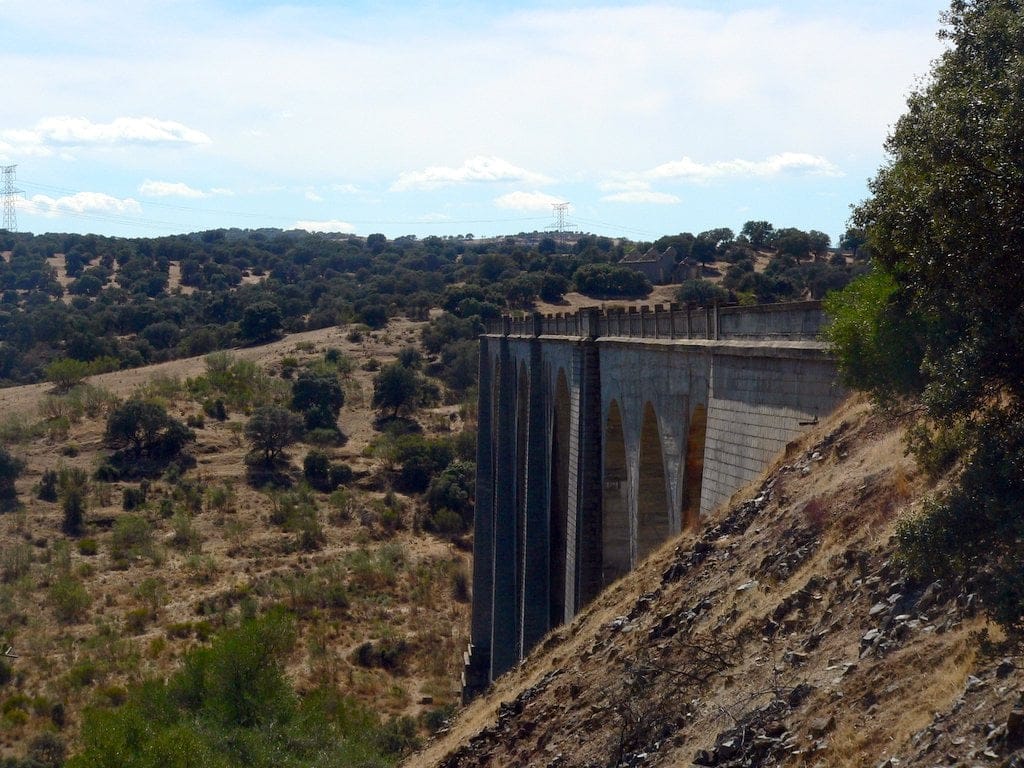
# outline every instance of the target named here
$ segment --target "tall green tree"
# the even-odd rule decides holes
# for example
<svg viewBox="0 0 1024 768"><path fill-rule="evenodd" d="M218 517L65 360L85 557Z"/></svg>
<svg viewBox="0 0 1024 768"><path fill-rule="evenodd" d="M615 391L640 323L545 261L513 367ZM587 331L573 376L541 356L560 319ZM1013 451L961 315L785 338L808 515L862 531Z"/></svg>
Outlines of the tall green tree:
<svg viewBox="0 0 1024 768"><path fill-rule="evenodd" d="M240 332L243 339L251 343L259 343L272 340L277 337L280 332L282 325L281 311L277 304L269 301L261 301L248 306L244 309L240 325Z"/></svg>
<svg viewBox="0 0 1024 768"><path fill-rule="evenodd" d="M415 406L421 385L421 378L417 372L396 362L383 367L374 378L373 383L374 388L372 402L373 407L381 409L390 409L393 416L397 416L401 413L409 411Z"/></svg>
<svg viewBox="0 0 1024 768"><path fill-rule="evenodd" d="M245 433L250 442L252 449L250 456L255 462L270 466L280 458L285 448L297 441L302 435L302 420L295 414L283 407L272 405L258 408L254 411L245 428Z"/></svg>
<svg viewBox="0 0 1024 768"><path fill-rule="evenodd" d="M133 398L118 406L108 417L105 434L105 442L109 448L128 449L137 457L145 454L154 458L172 457L181 451L187 443L195 439L195 434L183 424L169 415L163 406L153 401Z"/></svg>
<svg viewBox="0 0 1024 768"><path fill-rule="evenodd" d="M868 244L877 263L894 277L907 301L908 311L930 322L923 363L928 375L927 400L936 411L965 410L981 405L998 392L1012 392L1017 399L1024 393L1024 348L1018 341L1024 328L1024 302L1020 301L1024 277L1024 71L1024 10L1017 0L956 0L945 18L947 25L939 35L953 44L937 62L927 85L909 98L907 113L899 120L886 146L891 160L869 185L873 196L855 211L854 222L868 231Z"/></svg>
<svg viewBox="0 0 1024 768"><path fill-rule="evenodd" d="M886 146L890 159L870 184L871 197L854 212L853 224L865 229L875 267L892 279L892 290L879 292L879 301L869 310L884 326L876 339L912 338L914 344L871 350L867 357L905 355L918 374L906 389L918 391L931 419L914 432L919 455L929 456L951 444L959 448L965 463L957 485L901 529L900 539L906 559L925 576L948 575L973 578L989 614L1014 631L1024 631L1024 457L1024 300L1024 42L1024 8L1019 0L953 0L940 36L949 43L924 85L912 95Z"/></svg>
<svg viewBox="0 0 1024 768"><path fill-rule="evenodd" d="M772 244L775 235L774 226L769 222L765 220L752 221L746 221L741 230L741 234L748 238L752 247L758 249Z"/></svg>
<svg viewBox="0 0 1024 768"><path fill-rule="evenodd" d="M344 392L336 374L328 372L303 371L298 376L292 386L291 408L302 412L307 429L336 429L338 416L344 403Z"/></svg>

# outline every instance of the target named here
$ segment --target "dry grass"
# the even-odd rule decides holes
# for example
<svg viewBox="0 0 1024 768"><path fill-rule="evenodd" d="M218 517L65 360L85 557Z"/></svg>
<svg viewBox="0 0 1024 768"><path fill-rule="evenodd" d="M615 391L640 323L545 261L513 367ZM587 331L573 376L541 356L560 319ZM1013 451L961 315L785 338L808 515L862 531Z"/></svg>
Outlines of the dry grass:
<svg viewBox="0 0 1024 768"><path fill-rule="evenodd" d="M884 655L860 657L860 639L868 628L871 602L861 589L859 562L876 573L890 555L890 538L899 515L918 504L931 486L902 451L902 426L879 417L863 400L854 399L798 442L766 474L778 473L785 464L799 469L781 474L771 501L743 535L724 536L714 542L716 556L678 582L662 584L661 575L677 556L692 546L692 533L666 544L632 572L604 592L569 625L551 633L531 657L500 680L456 719L449 733L406 762L406 766L437 766L455 749L498 721L499 706L533 687L528 716L537 726L516 733L516 725L478 744L476 752L490 755L477 763L471 755L462 765L546 764L553 754L572 755L567 765L604 764L622 721L616 719L615 697L627 695L623 675L631 660L670 651L672 640L650 645L647 632L664 617L676 615L705 598L712 606L699 615L686 637L738 637L742 650L732 668L699 697L673 745L663 744L653 765L690 765L697 749L713 749L716 735L733 726L738 718L802 682L813 686L806 702L787 716L785 724L804 750L787 765L872 766L907 745L910 736L929 724L937 712L948 712L963 691L966 677L980 662L975 652L981 620L971 618L944 631L924 631ZM819 586L805 608L787 614L788 628L765 637L762 629L783 598L796 592L813 578ZM813 540L812 553L783 578L768 578L763 570L777 553L790 554L795 541ZM809 751L811 722L829 714L837 720L818 751ZM787 660L811 633L821 631L819 643L798 666ZM808 451L831 433L836 435L820 459L807 463ZM630 633L609 630L616 618L635 615ZM736 501L756 496L760 480L735 496ZM637 613L638 595L653 595L651 606ZM705 531L728 511L715 512L701 527ZM662 695L652 682L647 695ZM675 696L690 701L693 693Z"/></svg>
<svg viewBox="0 0 1024 768"><path fill-rule="evenodd" d="M0 639L14 645L16 680L0 688L0 704L19 694L38 703L24 715L0 722L0 757L22 754L31 736L52 726L51 705L60 704L68 720L62 737L73 740L82 706L147 675L167 675L186 651L243 613L281 602L292 606L299 621L299 641L288 668L293 681L303 690L325 680L352 687L381 714L417 714L458 700L462 653L467 640L468 604L453 598L452 573L469 568L468 559L448 543L412 531L413 501L396 494L408 527L392 532L371 521L337 518L326 494L314 494L316 517L326 537L322 548L307 552L293 546L294 537L270 521L273 497L244 483L245 414L232 412L225 423L206 417L193 451L198 463L179 480L151 480L144 507L134 512L148 527L148 542L124 559L113 557L115 529L127 515L121 507L123 489L139 483L91 483L85 538L96 544L82 547L60 534L60 503L38 501L33 490L45 470L76 466L91 474L102 454L103 413L68 419L65 435L35 429L41 404L54 410L48 384L0 390L0 413L26 416L5 419L5 429L19 433L16 451L28 464L17 484L23 510L0 518ZM270 345L234 351L269 372L279 370L282 356L296 357L300 365L335 347L355 361L345 387L350 391L372 391L372 373L360 369L359 362L372 356L386 362L418 337L418 324L397 320L383 333L368 333L358 345L346 340L346 329L336 328L295 335ZM205 372L204 358L192 358L143 369L93 377L91 383L123 398L142 388L162 398L172 415L184 419L202 412L180 384ZM375 435L368 399L349 398L339 420L348 440L343 446L327 448L333 461L344 461L369 479L380 473L379 463L363 451ZM400 673L362 668L351 659L358 644L390 634L406 639L412 649ZM401 553L392 572L364 593L353 589L352 553L366 551L372 560L388 549ZM376 490L348 489L350 502L358 507L379 504L387 483L377 479ZM447 409L422 414L427 432L440 424L451 430ZM298 445L290 452L297 474L306 448ZM54 603L54 584L61 585L61 603ZM74 602L75 583L85 595Z"/></svg>

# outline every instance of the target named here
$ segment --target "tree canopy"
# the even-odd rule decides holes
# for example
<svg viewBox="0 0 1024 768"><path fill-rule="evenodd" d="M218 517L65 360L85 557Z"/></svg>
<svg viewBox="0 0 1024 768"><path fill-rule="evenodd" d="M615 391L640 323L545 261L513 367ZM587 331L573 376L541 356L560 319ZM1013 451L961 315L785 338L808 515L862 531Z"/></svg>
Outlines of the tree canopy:
<svg viewBox="0 0 1024 768"><path fill-rule="evenodd" d="M152 458L166 458L177 454L187 443L195 438L194 433L179 421L168 415L164 407L154 401L133 398L120 405L109 415L106 427L105 442L110 447L118 449L129 449L137 457L145 454Z"/></svg>
<svg viewBox="0 0 1024 768"><path fill-rule="evenodd" d="M1019 0L953 0L940 35L951 44L934 65L929 80L909 98L907 108L885 145L890 159L870 184L871 197L856 209L852 223L865 231L875 267L883 276L855 284L836 300L841 306L832 334L848 377L855 382L869 364L892 374L865 384L883 399L897 393L921 398L929 418L912 429L912 447L926 470L951 466L944 454L959 453L963 461L959 483L902 526L899 537L905 557L921 575L972 578L989 614L1011 629L1024 632L1024 520L1019 500L1024 496L1024 348L1020 343L1024 330L1024 259L1024 11Z"/></svg>
<svg viewBox="0 0 1024 768"><path fill-rule="evenodd" d="M372 402L373 407L381 409L390 409L393 416L397 416L401 413L410 410L416 403L421 384L420 376L412 369L396 362L391 364L384 366L374 378L373 383L374 388Z"/></svg>
<svg viewBox="0 0 1024 768"><path fill-rule="evenodd" d="M927 321L928 331L922 363L927 373L927 394L931 407L969 409L998 391L1009 390L1018 398L1024 393L1024 350L1018 342L1024 329L1024 302L1020 301L1024 278L1024 106L1024 14L1017 0L957 0L947 15L947 27L939 34L953 43L934 66L930 83L910 97L906 114L900 118L886 145L891 160L869 185L873 196L856 210L854 222L867 230L869 247L877 263L895 278L908 312Z"/></svg>
<svg viewBox="0 0 1024 768"><path fill-rule="evenodd" d="M302 412L307 429L336 429L338 416L345 400L343 390L337 376L333 373L326 372L302 371L293 384L291 405L293 409Z"/></svg>
<svg viewBox="0 0 1024 768"><path fill-rule="evenodd" d="M246 425L245 433L252 447L251 458L257 462L269 466L280 458L285 448L297 441L302 436L302 421L298 416L287 409L279 406L271 405L259 407L255 410Z"/></svg>

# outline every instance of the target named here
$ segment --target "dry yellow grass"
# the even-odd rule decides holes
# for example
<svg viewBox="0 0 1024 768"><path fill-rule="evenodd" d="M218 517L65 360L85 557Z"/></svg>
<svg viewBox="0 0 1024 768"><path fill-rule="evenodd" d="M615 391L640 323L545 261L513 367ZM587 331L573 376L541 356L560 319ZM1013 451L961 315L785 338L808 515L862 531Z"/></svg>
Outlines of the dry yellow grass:
<svg viewBox="0 0 1024 768"><path fill-rule="evenodd" d="M861 654L863 634L874 625L868 614L873 602L864 580L868 575L892 573L890 536L900 515L915 507L931 487L902 449L902 426L874 414L866 401L854 399L797 443L765 475L777 478L771 501L743 533L722 536L713 542L714 554L679 581L664 582L661 575L693 546L693 533L668 543L600 596L571 624L554 631L522 665L507 674L456 719L448 733L405 762L407 768L437 766L487 728L493 735L481 739L452 766L546 765L559 753L565 766L607 765L626 708L643 715L645 706L676 707L689 712L644 764L669 766L690 764L699 749L714 749L716 736L799 684L808 685L806 700L786 714L784 726L798 745L786 765L875 766L884 758L913 749L912 735L929 725L936 714L953 712L968 677L982 662L975 652L982 619L968 617L945 624L941 612L921 621L921 627L885 654ZM709 603L678 638L736 640L739 650L727 669L704 689L668 688L654 675L640 694L629 693L629 669L641 660L663 658L670 666L675 640L648 641L649 632L704 599ZM771 563L790 554L803 541L814 541L809 554L785 575L771 576ZM532 690L522 715L499 720L500 705ZM781 602L813 583L804 608L777 613ZM731 513L726 507L704 521L697 537ZM758 494L760 480L734 497L737 504ZM773 615L781 615L778 632L766 633L764 628ZM821 736L811 736L822 718L835 717ZM631 631L611 629L629 615ZM996 690L1013 692L1012 679ZM811 634L818 636L813 646L803 647ZM820 460L809 459L810 449L819 450Z"/></svg>
<svg viewBox="0 0 1024 768"><path fill-rule="evenodd" d="M357 692L382 715L417 714L458 700L461 657L467 638L468 605L452 598L452 579L471 568L470 556L444 541L413 531L414 500L395 493L405 528L392 533L376 517L388 487L377 461L364 450L376 434L369 405L373 373L359 366L372 357L386 363L403 347L416 342L420 325L402 320L351 343L342 327L297 334L265 346L233 351L275 375L285 355L304 361L321 358L327 348L338 348L355 363L347 384L368 394L348 400L338 420L349 441L328 449L333 460L349 463L357 472L349 518L340 519L324 494L315 496L325 541L319 550L305 552L291 545L292 536L270 522L273 497L245 483L243 413L232 413L224 424L207 417L193 450L198 464L178 481L152 479L143 515L152 527L153 552L118 565L112 556L112 527L127 514L121 509L121 489L138 483L92 484L84 538L97 541L98 554L89 554L60 533L60 504L37 500L33 490L45 470L66 466L92 472L103 454L103 417L72 422L65 435L36 437L13 448L28 464L16 487L24 508L0 518L0 635L14 646L14 682L0 688L0 704L18 695L30 702L23 717L5 718L0 726L0 756L21 754L34 732L51 727L50 706L60 702L68 719L62 735L73 742L82 706L98 697L122 696L125 686L145 675L167 675L186 651L251 604L260 609L279 601L295 610L300 636L287 668L300 690L327 681ZM349 585L346 609L304 602L303 594L321 595L332 577L351 579L353 553L377 553L390 546L403 562L393 578L361 596ZM157 379L185 381L206 371L203 357L93 377L89 381L123 398ZM399 674L361 667L352 660L358 646L390 634L405 640L409 647L404 668ZM36 421L51 388L46 384L0 390L0 414ZM88 602L70 621L57 620L51 586L64 574L81 584ZM175 545L176 520L158 512L165 501L180 509L189 486L201 501L187 522L199 545ZM429 434L453 434L463 426L455 406L442 406L420 414ZM170 414L182 419L202 413L198 404L180 393L167 396ZM17 553L25 554L24 569L4 575ZM308 445L289 450L297 473ZM224 492L215 507L210 493L217 488Z"/></svg>

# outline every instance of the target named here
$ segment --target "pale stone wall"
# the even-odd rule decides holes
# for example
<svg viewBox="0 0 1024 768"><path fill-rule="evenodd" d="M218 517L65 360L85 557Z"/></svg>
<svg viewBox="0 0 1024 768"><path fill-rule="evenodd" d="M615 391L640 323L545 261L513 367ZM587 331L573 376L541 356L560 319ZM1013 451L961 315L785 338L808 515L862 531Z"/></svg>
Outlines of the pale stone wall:
<svg viewBox="0 0 1024 768"><path fill-rule="evenodd" d="M821 348L777 348L764 355L726 353L716 354L712 368L701 501L701 515L705 515L759 475L784 447L813 422L833 411L845 394L835 382L835 365Z"/></svg>
<svg viewBox="0 0 1024 768"><path fill-rule="evenodd" d="M809 423L829 413L843 397L826 344L817 339L823 320L819 303L803 303L765 307L643 308L639 311L602 313L594 309L553 317L506 318L481 339L481 375L472 643L466 658L466 696L471 696L522 658L549 628L572 618L606 583L634 567L639 559L687 524L693 525L757 475Z"/></svg>

